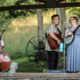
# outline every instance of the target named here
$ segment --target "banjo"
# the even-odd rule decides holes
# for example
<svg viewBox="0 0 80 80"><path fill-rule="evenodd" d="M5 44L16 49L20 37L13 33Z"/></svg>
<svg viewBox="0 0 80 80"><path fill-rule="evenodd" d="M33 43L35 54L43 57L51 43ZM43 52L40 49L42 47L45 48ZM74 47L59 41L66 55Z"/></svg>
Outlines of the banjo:
<svg viewBox="0 0 80 80"><path fill-rule="evenodd" d="M73 39L74 41L74 36L76 32L78 29L79 27L80 29L80 24L76 29L76 30L72 32L72 34L64 38L65 42L65 44L69 44L72 43ZM65 34L66 34L66 33L65 32Z"/></svg>
<svg viewBox="0 0 80 80"><path fill-rule="evenodd" d="M74 37L73 32L72 34L64 38L65 44L70 44L74 39Z"/></svg>

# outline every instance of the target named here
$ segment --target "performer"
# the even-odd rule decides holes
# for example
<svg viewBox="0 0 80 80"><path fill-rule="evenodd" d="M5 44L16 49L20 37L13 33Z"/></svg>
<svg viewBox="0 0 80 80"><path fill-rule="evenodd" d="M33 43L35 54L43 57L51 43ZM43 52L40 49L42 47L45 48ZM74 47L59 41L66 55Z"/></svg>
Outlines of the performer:
<svg viewBox="0 0 80 80"><path fill-rule="evenodd" d="M77 22L78 22L78 18L74 16L72 16L71 18L70 16L69 23L70 23L72 27L70 27L66 29L66 34L67 32L66 36L68 36L73 34L74 36L74 38L72 42L71 41L71 45L70 43L67 49L67 72L76 72L80 71L80 27Z"/></svg>
<svg viewBox="0 0 80 80"><path fill-rule="evenodd" d="M49 43L46 37L46 44L45 49L48 53L48 65L49 65L48 69L51 70L56 70L57 69L58 59L58 49L51 49L49 45ZM56 37L56 35L54 33L60 34L59 33L58 29L57 31L58 24L59 26L60 20L59 15L56 14L51 17L52 22L50 26L48 28L46 33L48 34L46 35L49 35L54 39L56 40L59 45L60 43L60 39Z"/></svg>

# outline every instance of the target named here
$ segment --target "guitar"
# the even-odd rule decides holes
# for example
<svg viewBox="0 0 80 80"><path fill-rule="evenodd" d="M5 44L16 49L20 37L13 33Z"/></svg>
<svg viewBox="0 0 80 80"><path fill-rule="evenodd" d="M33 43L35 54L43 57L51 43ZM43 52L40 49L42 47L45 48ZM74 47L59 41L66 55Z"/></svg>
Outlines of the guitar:
<svg viewBox="0 0 80 80"><path fill-rule="evenodd" d="M47 38L49 45L51 49L58 49L59 47L59 45L55 39L54 39L49 35L48 34ZM61 34L58 34L54 33L57 38L61 39Z"/></svg>
<svg viewBox="0 0 80 80"><path fill-rule="evenodd" d="M55 39L54 39L48 34L47 38L50 48L54 50L55 49L59 49L59 45ZM62 33L57 27L57 30L59 33L60 34L54 33L56 37L62 41L64 41L61 36L62 34Z"/></svg>

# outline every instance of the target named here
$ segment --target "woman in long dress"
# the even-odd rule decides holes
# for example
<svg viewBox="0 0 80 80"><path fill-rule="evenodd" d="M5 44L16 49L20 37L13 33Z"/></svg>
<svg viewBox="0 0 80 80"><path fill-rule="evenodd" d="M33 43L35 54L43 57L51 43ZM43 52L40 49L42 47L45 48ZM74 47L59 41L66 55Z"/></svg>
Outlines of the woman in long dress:
<svg viewBox="0 0 80 80"><path fill-rule="evenodd" d="M74 34L72 35L74 35L74 39L73 40L69 45L67 49L67 64L66 68L67 72L79 72L80 70L80 26L76 23L78 22L78 18L73 16L74 17L70 17L69 22L71 24L71 28L70 26L66 31L66 36Z"/></svg>

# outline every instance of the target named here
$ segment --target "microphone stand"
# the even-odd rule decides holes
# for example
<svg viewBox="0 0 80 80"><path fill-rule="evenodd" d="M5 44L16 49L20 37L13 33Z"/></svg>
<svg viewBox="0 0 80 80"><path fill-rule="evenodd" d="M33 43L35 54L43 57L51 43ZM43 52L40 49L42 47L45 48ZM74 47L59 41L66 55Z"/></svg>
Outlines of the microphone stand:
<svg viewBox="0 0 80 80"><path fill-rule="evenodd" d="M64 70L66 70L66 56L65 58L66 53L65 46L66 46L65 41L65 32L67 24L65 21L64 26L64 42L63 47L63 51L64 55L63 53L64 59Z"/></svg>
<svg viewBox="0 0 80 80"><path fill-rule="evenodd" d="M64 40L63 51L64 55L63 53L64 59L64 71L66 69L66 65L65 58L66 51L65 50L65 26L64 29Z"/></svg>

